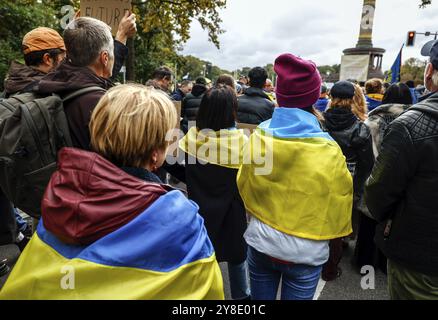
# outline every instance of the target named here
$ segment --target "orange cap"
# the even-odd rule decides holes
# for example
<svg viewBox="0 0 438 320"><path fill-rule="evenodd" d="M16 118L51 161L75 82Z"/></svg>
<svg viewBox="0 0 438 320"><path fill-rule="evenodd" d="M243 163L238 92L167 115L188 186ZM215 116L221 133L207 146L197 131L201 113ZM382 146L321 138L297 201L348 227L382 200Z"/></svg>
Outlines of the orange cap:
<svg viewBox="0 0 438 320"><path fill-rule="evenodd" d="M66 51L65 45L63 39L58 32L52 29L44 27L40 27L31 31L24 36L22 44L22 49L24 54L28 54L32 52L53 49L60 49Z"/></svg>

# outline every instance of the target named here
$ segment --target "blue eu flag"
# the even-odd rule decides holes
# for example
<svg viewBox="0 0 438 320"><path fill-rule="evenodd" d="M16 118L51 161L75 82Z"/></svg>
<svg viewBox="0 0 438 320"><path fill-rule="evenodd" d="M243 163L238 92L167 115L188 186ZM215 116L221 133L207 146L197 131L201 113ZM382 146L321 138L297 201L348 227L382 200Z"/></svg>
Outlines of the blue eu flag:
<svg viewBox="0 0 438 320"><path fill-rule="evenodd" d="M386 82L388 82L392 84L400 82L400 77L402 62L402 53L404 45L403 45L392 67L391 68L390 72L388 75L386 79Z"/></svg>

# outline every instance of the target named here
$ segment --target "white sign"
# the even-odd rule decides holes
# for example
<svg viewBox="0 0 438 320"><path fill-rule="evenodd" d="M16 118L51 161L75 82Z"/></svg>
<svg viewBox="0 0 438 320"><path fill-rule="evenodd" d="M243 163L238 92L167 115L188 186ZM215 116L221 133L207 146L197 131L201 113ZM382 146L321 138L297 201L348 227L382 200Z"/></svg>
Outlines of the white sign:
<svg viewBox="0 0 438 320"><path fill-rule="evenodd" d="M368 80L368 76L370 57L369 55L343 55L341 65L340 80L355 80L360 82Z"/></svg>

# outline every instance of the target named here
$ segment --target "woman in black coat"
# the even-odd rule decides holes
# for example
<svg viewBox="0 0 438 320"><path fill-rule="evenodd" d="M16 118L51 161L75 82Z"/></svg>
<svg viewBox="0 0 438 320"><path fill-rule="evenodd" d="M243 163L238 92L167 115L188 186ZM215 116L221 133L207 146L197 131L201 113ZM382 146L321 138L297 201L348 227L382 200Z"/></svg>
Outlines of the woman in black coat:
<svg viewBox="0 0 438 320"><path fill-rule="evenodd" d="M343 153L346 158L347 165L353 177L354 196L353 207L353 229L356 233L357 227L357 222L363 200L364 186L366 181L370 174L374 164L374 158L372 146L372 137L369 129L363 121L366 117L362 106L358 106L355 97L356 89L354 85L347 81L340 81L333 86L330 93L332 100L328 109L324 114L324 122L325 128L341 148ZM331 254L328 262L324 268L322 275L324 279L329 281L335 279L338 267L337 267L342 255L342 240L338 239L330 243Z"/></svg>
<svg viewBox="0 0 438 320"><path fill-rule="evenodd" d="M239 194L236 182L237 173L242 161L242 150L247 140L242 130L236 129L235 122L237 111L237 99L234 89L224 85L218 85L204 94L197 116L196 127L191 128L185 137L180 141L180 147L186 154L186 181L189 198L198 204L200 208L200 214L204 217L207 230L216 252L217 260L221 262L228 262L232 298L237 300L249 298L249 289L246 263L247 247L243 235L247 227L246 212L244 204Z"/></svg>
<svg viewBox="0 0 438 320"><path fill-rule="evenodd" d="M370 129L373 141L373 148L375 159L378 156L385 132L390 123L396 119L412 105L413 101L412 95L408 85L401 83L390 85L385 94L382 103L382 105L371 111L368 118L365 122ZM374 240L378 223L369 212L364 202L363 204L365 208L359 218L359 224L358 235L355 249L354 260L354 264L359 268L365 265L371 265L380 268L386 275L387 271L387 259L377 247Z"/></svg>

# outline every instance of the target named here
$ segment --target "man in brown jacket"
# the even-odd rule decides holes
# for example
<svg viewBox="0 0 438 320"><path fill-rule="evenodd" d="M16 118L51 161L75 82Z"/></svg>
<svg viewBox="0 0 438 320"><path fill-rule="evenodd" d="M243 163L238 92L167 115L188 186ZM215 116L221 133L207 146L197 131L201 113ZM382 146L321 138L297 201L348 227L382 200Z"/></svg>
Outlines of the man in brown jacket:
<svg viewBox="0 0 438 320"><path fill-rule="evenodd" d="M34 91L47 95L54 93L64 94L89 86L98 86L104 89L109 88L112 84L109 78L119 72L127 55L126 41L136 33L135 15L127 13L120 23L116 37L114 42L108 26L96 20L91 25L99 25L92 28L87 28L87 18L81 18L74 21L65 32L66 42L54 29L44 28L38 28L29 32L23 39L23 52L26 65L13 62L8 77L5 82L6 96L11 96L20 93ZM75 146L89 149L88 123L92 110L104 93L103 91L90 93L71 101L65 107L73 139ZM0 189L0 245L15 243L18 234L13 207ZM100 54L104 46L106 50L104 56L111 57L113 61L107 61L104 69ZM66 50L69 61L63 62L66 56Z"/></svg>
<svg viewBox="0 0 438 320"><path fill-rule="evenodd" d="M99 87L103 90L88 93L67 102L64 106L74 147L90 151L90 136L88 127L92 112L100 99L109 88L113 86L111 79L115 62L115 58L114 41L112 37L110 28L104 22L88 17L82 17L73 21L64 32L64 39L67 51L67 61L60 66L55 72L49 74L41 80L34 90L44 95L55 93L62 97L80 89L90 87ZM127 37L135 35L135 15L126 16L129 23L125 29L125 43Z"/></svg>

